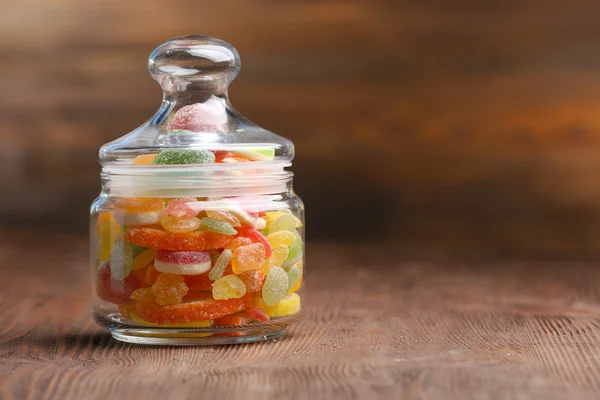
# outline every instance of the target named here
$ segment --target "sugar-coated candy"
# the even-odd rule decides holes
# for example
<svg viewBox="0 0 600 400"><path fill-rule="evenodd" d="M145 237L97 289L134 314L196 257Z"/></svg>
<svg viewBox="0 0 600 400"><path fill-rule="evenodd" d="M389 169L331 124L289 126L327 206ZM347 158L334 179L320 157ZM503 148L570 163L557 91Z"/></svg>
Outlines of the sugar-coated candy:
<svg viewBox="0 0 600 400"><path fill-rule="evenodd" d="M196 231L188 233L172 233L165 230L151 227L137 228L133 227L126 230L125 236L128 242L143 246L161 249L189 251L202 251L212 249L226 248L233 240L232 236L223 235L211 232Z"/></svg>
<svg viewBox="0 0 600 400"><path fill-rule="evenodd" d="M190 207L188 203L194 202L198 201L194 198L185 198L181 199L174 199L169 201L166 206L164 212L165 213L174 217L180 218L183 217L193 217L197 216L198 212L195 208Z"/></svg>
<svg viewBox="0 0 600 400"><path fill-rule="evenodd" d="M295 228L299 228L303 226L301 220L292 214L290 210L286 209L283 210L266 212L263 218L265 219L267 229L268 229L273 221L280 216L286 214L292 215L294 218L296 223Z"/></svg>
<svg viewBox="0 0 600 400"><path fill-rule="evenodd" d="M139 254L135 255L135 252L132 248L132 253L134 256L132 267L133 270L138 270L143 268L149 265L154 259L156 255L157 250L155 249L147 248L142 250Z"/></svg>
<svg viewBox="0 0 600 400"><path fill-rule="evenodd" d="M299 272L298 277L295 283L288 291L290 293L298 291L301 288L303 276L303 265L302 261L297 262L292 268L297 268Z"/></svg>
<svg viewBox="0 0 600 400"><path fill-rule="evenodd" d="M200 219L195 217L189 216L175 217L167 213L163 212L160 218L160 223L164 229L170 232L175 233L186 233L194 231L199 229L202 225Z"/></svg>
<svg viewBox="0 0 600 400"><path fill-rule="evenodd" d="M213 298L217 300L225 300L233 298L240 298L245 295L247 290L245 285L239 277L235 275L227 275L218 279L214 282L212 286L212 290Z"/></svg>
<svg viewBox="0 0 600 400"><path fill-rule="evenodd" d="M236 237L227 247L227 249L234 250L239 247L249 245L253 243L254 242L250 239L245 237Z"/></svg>
<svg viewBox="0 0 600 400"><path fill-rule="evenodd" d="M138 325L143 326L154 327L177 328L204 328L209 327L213 325L213 321L209 320L203 321L197 321L182 323L159 324L146 321L147 320L142 319L136 311L130 311L130 318Z"/></svg>
<svg viewBox="0 0 600 400"><path fill-rule="evenodd" d="M261 268L266 258L265 246L261 243L255 243L249 245L236 248L233 252L232 261L232 267L235 274L239 274L245 271Z"/></svg>
<svg viewBox="0 0 600 400"><path fill-rule="evenodd" d="M294 235L296 236L296 240L294 242L289 248L289 252L288 256L284 262L283 261L282 267L287 268L296 263L302 258L304 248L304 244L301 237L298 233L294 231Z"/></svg>
<svg viewBox="0 0 600 400"><path fill-rule="evenodd" d="M268 227L269 233L285 230L286 231L294 231L295 233L296 227L296 222L295 217L291 214L283 213L273 220Z"/></svg>
<svg viewBox="0 0 600 400"><path fill-rule="evenodd" d="M96 235L98 239L97 252L98 260L105 261L109 259L112 246L119 238L121 233L121 227L115 220L112 212L103 212L98 216L96 224Z"/></svg>
<svg viewBox="0 0 600 400"><path fill-rule="evenodd" d="M289 252L289 248L284 246L280 246L274 249L270 257L268 257L261 268L267 275L271 268L277 266L281 266L288 256Z"/></svg>
<svg viewBox="0 0 600 400"><path fill-rule="evenodd" d="M265 312L270 318L289 316L296 314L301 310L301 305L300 296L296 293L289 293L282 298L280 302L273 306L267 306L263 299L259 297L255 297L253 300L253 305L259 308Z"/></svg>
<svg viewBox="0 0 600 400"><path fill-rule="evenodd" d="M292 245L296 240L296 236L292 232L286 230L282 230L270 233L266 237L273 249L280 246L284 246L288 247Z"/></svg>
<svg viewBox="0 0 600 400"><path fill-rule="evenodd" d="M209 273L205 273L200 275L184 275L184 280L188 286L190 292L207 291L212 291L212 285L213 281L209 279L208 274Z"/></svg>
<svg viewBox="0 0 600 400"><path fill-rule="evenodd" d="M110 256L110 267L113 278L119 281L123 281L131 273L133 261L133 255L131 246L129 243L122 241L116 241L112 248Z"/></svg>
<svg viewBox="0 0 600 400"><path fill-rule="evenodd" d="M142 280L144 284L148 286L152 286L156 281L161 272L156 270L153 263L151 263L145 267Z"/></svg>
<svg viewBox="0 0 600 400"><path fill-rule="evenodd" d="M169 273L161 273L152 287L151 290L157 304L162 306L169 305L180 304L183 298L188 292L188 288L184 281L183 276Z"/></svg>
<svg viewBox="0 0 600 400"><path fill-rule="evenodd" d="M234 298L227 300L216 300L212 298L212 293L206 293L200 292L194 297L187 296L185 300L181 304L164 306L159 306L154 302L136 301L136 310L140 317L149 322L164 324L192 322L193 321L212 320L241 311L246 307L250 300L249 294L239 299Z"/></svg>
<svg viewBox="0 0 600 400"><path fill-rule="evenodd" d="M266 277L266 274L260 269L255 270L246 271L238 275L239 279L243 282L246 287L248 293L260 292L263 288Z"/></svg>
<svg viewBox="0 0 600 400"><path fill-rule="evenodd" d="M134 291L133 291L130 297L130 299L140 303L155 303L155 299L151 288L140 288Z"/></svg>
<svg viewBox="0 0 600 400"><path fill-rule="evenodd" d="M194 132L220 132L224 131L223 124L226 124L228 120L226 109L216 100L210 100L203 103L197 103L185 106L178 110L171 119L168 125L168 130L186 130Z"/></svg>
<svg viewBox="0 0 600 400"><path fill-rule="evenodd" d="M209 279L214 281L221 278L228 264L232 257L233 252L229 249L225 249L219 256L213 266L208 275Z"/></svg>
<svg viewBox="0 0 600 400"><path fill-rule="evenodd" d="M241 223L239 219L233 214L227 211L217 210L206 210L207 216L212 219L229 223L233 227L240 227Z"/></svg>
<svg viewBox="0 0 600 400"><path fill-rule="evenodd" d="M207 230L213 232L229 236L236 235L238 232L233 228L231 224L227 222L221 221L211 218L202 218L201 222L203 227Z"/></svg>
<svg viewBox="0 0 600 400"><path fill-rule="evenodd" d="M214 326L239 326L244 325L250 322L250 318L245 312L239 312L234 314L228 315L218 318L214 320Z"/></svg>
<svg viewBox="0 0 600 400"><path fill-rule="evenodd" d="M156 224L160 221L161 212L164 207L164 203L161 199L143 198L122 198L115 203L114 216L115 220L122 225L133 226L151 225Z"/></svg>
<svg viewBox="0 0 600 400"><path fill-rule="evenodd" d="M253 319L262 322L267 322L271 319L270 318L263 310L255 306L247 306L245 310L248 316Z"/></svg>
<svg viewBox="0 0 600 400"><path fill-rule="evenodd" d="M137 277L132 275L122 280L117 280L112 276L110 263L104 261L100 266L97 277L96 290L98 297L109 302L120 305L129 303L131 294L140 287L140 282Z"/></svg>
<svg viewBox="0 0 600 400"><path fill-rule="evenodd" d="M287 272L288 280L288 286L287 291L290 291L291 288L294 287L300 276L300 272L298 268L296 266L292 266Z"/></svg>
<svg viewBox="0 0 600 400"><path fill-rule="evenodd" d="M246 237L250 239L256 243L262 243L264 246L266 254L266 258L270 256L272 252L272 249L270 244L266 238L262 233L255 229L250 227L239 227L238 230L238 237Z"/></svg>
<svg viewBox="0 0 600 400"><path fill-rule="evenodd" d="M272 267L269 271L262 290L262 297L266 305L270 307L276 305L284 297L288 290L288 276L284 269L280 267Z"/></svg>
<svg viewBox="0 0 600 400"><path fill-rule="evenodd" d="M153 162L154 165L176 165L199 164L209 164L215 162L214 154L210 151L206 150L184 149L167 149L160 152L156 157Z"/></svg>
<svg viewBox="0 0 600 400"><path fill-rule="evenodd" d="M180 251L164 250L162 249L157 251L154 263L154 267L159 271L172 274L191 275L199 275L209 271L211 267L211 261L209 253L202 251Z"/></svg>
<svg viewBox="0 0 600 400"><path fill-rule="evenodd" d="M156 154L147 154L145 155L141 155L136 157L132 162L132 164L137 165L151 165L156 157Z"/></svg>

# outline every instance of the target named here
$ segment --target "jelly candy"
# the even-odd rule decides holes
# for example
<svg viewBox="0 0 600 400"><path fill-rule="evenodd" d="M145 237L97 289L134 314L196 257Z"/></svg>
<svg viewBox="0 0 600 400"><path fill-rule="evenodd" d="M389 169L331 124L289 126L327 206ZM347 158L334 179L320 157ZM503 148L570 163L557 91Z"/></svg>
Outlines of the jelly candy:
<svg viewBox="0 0 600 400"><path fill-rule="evenodd" d="M164 202L159 199L137 198L121 198L115 204L114 217L116 221L122 225L132 226L149 225L157 224L160 220L161 211L164 207Z"/></svg>
<svg viewBox="0 0 600 400"><path fill-rule="evenodd" d="M183 298L188 292L188 288L184 281L183 276L167 273L161 273L151 288L151 291L157 304L162 306L169 305L180 304Z"/></svg>
<svg viewBox="0 0 600 400"><path fill-rule="evenodd" d="M209 253L200 251L180 251L162 250L162 249L157 252L154 263L154 267L159 271L172 274L193 275L199 275L209 271L211 267L211 261Z"/></svg>
<svg viewBox="0 0 600 400"><path fill-rule="evenodd" d="M241 227L241 222L237 217L231 213L226 211L216 210L206 210L207 216L212 219L229 223L232 227Z"/></svg>
<svg viewBox="0 0 600 400"><path fill-rule="evenodd" d="M267 306L274 306L284 297L288 290L288 276L283 268L279 267L272 267L269 271L262 290L262 298Z"/></svg>
<svg viewBox="0 0 600 400"><path fill-rule="evenodd" d="M97 255L98 259L105 261L109 259L112 246L114 243L120 236L121 227L115 220L112 212L104 212L98 216L96 227L96 233L98 240Z"/></svg>
<svg viewBox="0 0 600 400"><path fill-rule="evenodd" d="M292 232L284 230L280 230L272 233L269 233L266 237L273 249L280 246L284 246L288 247L292 245L296 240L296 236Z"/></svg>
<svg viewBox="0 0 600 400"><path fill-rule="evenodd" d="M156 154L147 154L145 155L141 155L136 157L132 162L132 164L137 165L148 165L153 164L154 159L156 158Z"/></svg>
<svg viewBox="0 0 600 400"><path fill-rule="evenodd" d="M274 159L275 155L275 148L254 148L250 147L245 149L235 149L230 151L249 160L254 161L268 161Z"/></svg>
<svg viewBox="0 0 600 400"><path fill-rule="evenodd" d="M269 224L268 229L269 233L285 230L286 231L291 231L295 232L296 226L296 218L291 214L283 213L276 218Z"/></svg>
<svg viewBox="0 0 600 400"><path fill-rule="evenodd" d="M168 202L165 208L164 213L179 218L186 217L195 217L198 213L198 211L191 207L190 207L188 203L198 201L194 198L186 198L184 199L175 199Z"/></svg>
<svg viewBox="0 0 600 400"><path fill-rule="evenodd" d="M299 270L296 266L292 266L287 272L288 280L288 286L287 291L288 291L293 287L294 287L299 278L300 274Z"/></svg>
<svg viewBox="0 0 600 400"><path fill-rule="evenodd" d="M184 275L184 280L188 286L190 292L205 291L212 291L212 285L213 281L209 279L208 272L200 275Z"/></svg>
<svg viewBox="0 0 600 400"><path fill-rule="evenodd" d="M118 281L123 281L131 273L133 261L133 255L131 246L128 242L118 241L113 246L110 256L110 265L112 277Z"/></svg>
<svg viewBox="0 0 600 400"><path fill-rule="evenodd" d="M212 326L213 322L211 320L201 321L196 321L184 323L178 323L162 324L152 323L145 320L141 318L137 312L131 310L130 317L137 325L153 327L183 328L204 328Z"/></svg>
<svg viewBox="0 0 600 400"><path fill-rule="evenodd" d="M303 226L301 220L292 214L290 210L286 209L283 209L285 210L266 212L264 216L266 223L268 229L270 225L275 219L284 214L287 214L292 215L295 220L296 223L295 228L299 228Z"/></svg>
<svg viewBox="0 0 600 400"><path fill-rule="evenodd" d="M245 271L261 268L266 257L265 248L262 243L255 243L250 245L238 247L233 252L232 261L232 267L235 274L239 274Z"/></svg>
<svg viewBox="0 0 600 400"><path fill-rule="evenodd" d="M151 286L156 282L156 280L160 274L160 271L158 271L154 268L154 264L152 263L145 268L143 277L143 281L146 285Z"/></svg>
<svg viewBox="0 0 600 400"><path fill-rule="evenodd" d="M225 249L219 256L216 261L213 267L210 271L208 277L214 281L221 278L233 254L231 250Z"/></svg>
<svg viewBox="0 0 600 400"><path fill-rule="evenodd" d="M261 269L246 271L238 275L241 280L244 284L246 286L247 292L252 293L261 291L263 287L266 277L265 273Z"/></svg>
<svg viewBox="0 0 600 400"><path fill-rule="evenodd" d="M212 290L213 298L217 300L225 300L233 298L239 298L243 297L246 293L246 287L242 281L238 276L234 275L227 275L218 279L214 282L212 286Z"/></svg>
<svg viewBox="0 0 600 400"><path fill-rule="evenodd" d="M258 297L253 299L253 305L259 308L265 312L270 318L288 316L296 314L301 310L301 305L300 296L296 293L289 293L283 297L279 303L273 306L267 306L262 298Z"/></svg>
<svg viewBox="0 0 600 400"><path fill-rule="evenodd" d="M281 266L288 256L289 252L288 248L284 246L281 246L274 249L271 256L267 259L261 268L267 275L271 268L277 266Z"/></svg>
<svg viewBox="0 0 600 400"><path fill-rule="evenodd" d="M299 274L297 279L295 283L288 291L290 293L298 291L300 288L302 283L303 273L303 266L302 261L300 261L293 267L291 268L297 268L299 272Z"/></svg>
<svg viewBox="0 0 600 400"><path fill-rule="evenodd" d="M163 212L160 218L160 222L163 228L168 231L174 233L186 233L194 231L198 229L202 226L200 219L193 217L187 216L179 217L175 217L167 213Z"/></svg>
<svg viewBox="0 0 600 400"><path fill-rule="evenodd" d="M244 237L236 237L227 247L227 249L234 250L239 247L248 245L253 243L251 239Z"/></svg>
<svg viewBox="0 0 600 400"><path fill-rule="evenodd" d="M186 130L196 132L218 132L222 131L221 125L227 123L228 119L225 109L213 99L203 103L197 103L185 106L178 110L168 124L168 130Z"/></svg>
<svg viewBox="0 0 600 400"><path fill-rule="evenodd" d="M246 237L250 239L256 243L262 243L264 246L266 254L266 258L270 256L272 252L272 249L270 244L263 234L257 230L253 228L247 227L239 227L238 230L238 237Z"/></svg>
<svg viewBox="0 0 600 400"><path fill-rule="evenodd" d="M154 160L153 165L176 165L199 164L209 164L215 162L215 158L213 153L207 150L181 149L167 149L160 152Z"/></svg>
<svg viewBox="0 0 600 400"><path fill-rule="evenodd" d="M156 249L149 248L144 250L138 254L134 256L132 267L133 270L138 270L143 268L150 264L154 259L156 255ZM132 256L135 252L132 248Z"/></svg>
<svg viewBox="0 0 600 400"><path fill-rule="evenodd" d="M96 290L98 297L109 302L120 305L129 303L131 294L140 287L140 281L133 275L128 277L123 280L117 280L112 276L111 271L110 263L104 261L101 265L98 271Z"/></svg>
<svg viewBox="0 0 600 400"><path fill-rule="evenodd" d="M215 157L215 161L216 163L220 163L224 161L222 160L236 155L227 151L214 151Z"/></svg>
<svg viewBox="0 0 600 400"><path fill-rule="evenodd" d="M255 320L262 322L267 322L271 319L270 318L263 310L257 307L253 306L247 306L245 310L249 317Z"/></svg>
<svg viewBox="0 0 600 400"><path fill-rule="evenodd" d="M241 312L221 317L214 320L214 326L237 326L246 325L250 320L249 316L245 312Z"/></svg>
<svg viewBox="0 0 600 400"><path fill-rule="evenodd" d="M155 303L155 299L153 294L151 288L140 288L134 291L133 291L130 297L130 299L140 303Z"/></svg>
<svg viewBox="0 0 600 400"><path fill-rule="evenodd" d="M250 300L249 294L239 299L235 298L227 300L216 300L212 298L212 294L200 292L199 294L186 300L180 304L164 306L160 306L153 302L140 301L136 301L136 310L140 317L149 322L164 324L193 322L192 321L212 320L241 311L245 308Z"/></svg>
<svg viewBox="0 0 600 400"><path fill-rule="evenodd" d="M293 244L289 248L289 254L288 256L281 266L284 268L287 268L296 263L302 258L304 248L304 244L300 235L296 232L294 232L296 239Z"/></svg>
<svg viewBox="0 0 600 400"><path fill-rule="evenodd" d="M131 318L131 312L135 312L135 304L134 302L130 302L130 303L122 305L118 305L120 306L118 308L120 313L123 318Z"/></svg>
<svg viewBox="0 0 600 400"><path fill-rule="evenodd" d="M225 248L231 243L233 237L210 232L196 231L188 233L172 233L161 229L149 227L139 228L128 228L125 235L128 242L143 246L162 249L190 251L202 251L212 249Z"/></svg>
<svg viewBox="0 0 600 400"><path fill-rule="evenodd" d="M234 154L235 155L223 158L221 162L224 163L230 163L245 162L249 162L252 160L243 157L237 156Z"/></svg>
<svg viewBox="0 0 600 400"><path fill-rule="evenodd" d="M236 235L238 232L234 229L230 223L221 221L211 218L203 218L201 221L204 228L209 231L222 234L231 236L232 235Z"/></svg>

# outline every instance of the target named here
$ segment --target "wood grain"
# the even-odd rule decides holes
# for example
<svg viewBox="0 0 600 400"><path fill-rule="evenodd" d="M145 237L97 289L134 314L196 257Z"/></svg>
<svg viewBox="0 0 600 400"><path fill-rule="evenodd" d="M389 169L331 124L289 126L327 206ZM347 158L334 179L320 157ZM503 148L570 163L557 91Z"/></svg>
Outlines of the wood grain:
<svg viewBox="0 0 600 400"><path fill-rule="evenodd" d="M79 237L1 231L0 250L2 291L0 295L0 399L91 399L122 398L168 399L205 398L294 399L414 398L419 399L595 399L600 395L600 273L595 264L583 262L543 262L493 261L460 263L431 258L400 258L396 249L309 244L308 283L304 298L304 316L287 337L276 342L230 346L179 348L126 345L117 343L91 320L88 310L89 292L86 241Z"/></svg>

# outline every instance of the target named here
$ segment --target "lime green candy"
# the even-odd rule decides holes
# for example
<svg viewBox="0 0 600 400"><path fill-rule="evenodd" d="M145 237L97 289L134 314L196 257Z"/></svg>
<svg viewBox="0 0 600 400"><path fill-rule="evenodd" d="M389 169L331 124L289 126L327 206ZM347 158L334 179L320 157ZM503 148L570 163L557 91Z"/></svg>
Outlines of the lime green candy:
<svg viewBox="0 0 600 400"><path fill-rule="evenodd" d="M289 292L290 289L295 285L299 278L300 274L298 267L294 266L287 271L288 281L288 286L287 291Z"/></svg>
<svg viewBox="0 0 600 400"><path fill-rule="evenodd" d="M251 147L247 148L238 150L239 149L230 150L230 152L236 154L254 161L266 161L274 159L275 155L275 148L263 148L257 147L255 148Z"/></svg>
<svg viewBox="0 0 600 400"><path fill-rule="evenodd" d="M268 230L269 234L279 231L286 231L295 232L296 228L296 221L295 217L291 214L282 214L273 220L269 226L268 225Z"/></svg>
<svg viewBox="0 0 600 400"><path fill-rule="evenodd" d="M294 242L289 248L289 252L288 256L281 266L284 268L288 268L299 261L303 254L304 244L300 235L295 231L294 232L296 239Z"/></svg>
<svg viewBox="0 0 600 400"><path fill-rule="evenodd" d="M230 223L222 221L217 220L212 218L203 218L201 221L203 226L209 231L226 235L230 236L235 235L238 233L233 227Z"/></svg>
<svg viewBox="0 0 600 400"><path fill-rule="evenodd" d="M167 149L159 153L156 157L153 162L154 165L173 165L196 164L207 164L215 162L215 156L211 151L205 150L183 149Z"/></svg>
<svg viewBox="0 0 600 400"><path fill-rule="evenodd" d="M122 241L118 241L112 246L110 257L110 270L113 278L118 281L122 281L130 275L133 264L133 251L131 246L129 243Z"/></svg>
<svg viewBox="0 0 600 400"><path fill-rule="evenodd" d="M280 267L272 267L269 271L262 290L262 297L266 305L270 307L278 304L287 293L289 284L288 276L284 269Z"/></svg>
<svg viewBox="0 0 600 400"><path fill-rule="evenodd" d="M210 280L216 281L221 278L228 264L232 257L232 251L226 248L218 257L214 263L213 267L210 271L208 276Z"/></svg>

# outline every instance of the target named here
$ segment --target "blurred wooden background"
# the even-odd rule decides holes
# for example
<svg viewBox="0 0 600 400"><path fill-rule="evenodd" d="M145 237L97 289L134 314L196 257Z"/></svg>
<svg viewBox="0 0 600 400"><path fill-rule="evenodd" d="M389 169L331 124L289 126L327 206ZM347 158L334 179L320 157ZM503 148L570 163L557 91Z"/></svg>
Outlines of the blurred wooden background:
<svg viewBox="0 0 600 400"><path fill-rule="evenodd" d="M88 206L99 191L98 147L138 126L153 114L161 100L160 88L146 73L146 57L155 46L171 38L192 33L215 35L236 45L242 57L242 71L229 92L235 106L255 122L296 142L296 187L308 207L309 238L316 240L364 240L395 243L407 249L430 249L486 254L599 257L600 253L600 184L600 3L593 1L522 0L488 1L279 1L269 0L201 1L9 0L1 5L0 44L0 188L0 225L86 232Z"/></svg>

